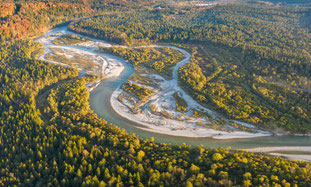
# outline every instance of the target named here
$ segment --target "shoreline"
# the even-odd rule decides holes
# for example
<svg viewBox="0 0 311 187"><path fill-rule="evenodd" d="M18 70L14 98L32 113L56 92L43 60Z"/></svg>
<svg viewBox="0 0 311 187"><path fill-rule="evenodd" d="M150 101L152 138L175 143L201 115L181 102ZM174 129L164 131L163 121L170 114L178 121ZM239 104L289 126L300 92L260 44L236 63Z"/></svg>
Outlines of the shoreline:
<svg viewBox="0 0 311 187"><path fill-rule="evenodd" d="M311 146L273 146L271 147L258 147L242 149L237 149L235 150L242 151L246 151L256 153L264 153L268 154L272 156L278 156L291 160L304 161L311 162L311 150ZM280 151L296 151L309 152L310 154L295 154L277 153Z"/></svg>

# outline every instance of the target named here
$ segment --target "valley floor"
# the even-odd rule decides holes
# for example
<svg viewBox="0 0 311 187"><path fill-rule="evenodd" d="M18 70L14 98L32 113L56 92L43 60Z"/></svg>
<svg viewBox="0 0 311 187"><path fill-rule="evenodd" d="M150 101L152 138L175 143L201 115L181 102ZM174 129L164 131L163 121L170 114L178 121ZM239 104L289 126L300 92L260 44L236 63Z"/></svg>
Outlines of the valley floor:
<svg viewBox="0 0 311 187"><path fill-rule="evenodd" d="M181 52L186 57L176 64L172 71L172 78L168 80L157 74L138 74L139 77L145 77L152 80L157 86L140 84L136 82L132 82L145 88L154 90L155 93L143 101L138 100L121 89L116 90L112 95L111 100L111 104L113 108L119 115L128 119L146 126L145 130L169 135L191 137L210 137L216 139L247 138L266 136L272 135L271 133L260 130L253 126L242 122L225 119L214 112L202 106L189 96L178 84L178 71L181 66L189 62L191 54L180 48L172 46L149 45L151 46L132 47L135 48L162 48L167 47ZM121 62L109 54L104 54L97 51L101 48L112 48L111 44L98 40L88 38L89 42L84 42L71 45L55 45L52 41L63 35L74 34L65 27L53 30L43 37L37 40L44 45L46 51L43 55L39 56L39 59L60 65L76 67L81 71L90 74L106 77L118 77L124 68ZM188 108L184 111L178 111L176 107L176 99L173 94L177 94L180 98L186 102ZM231 122L248 129L248 132L232 127ZM138 112L133 112L133 107L138 107L142 110ZM120 99L120 94L127 94L127 98ZM194 117L194 113L201 113L200 117ZM135 106L131 105L131 100L135 100ZM125 46L113 46L116 47L129 48Z"/></svg>

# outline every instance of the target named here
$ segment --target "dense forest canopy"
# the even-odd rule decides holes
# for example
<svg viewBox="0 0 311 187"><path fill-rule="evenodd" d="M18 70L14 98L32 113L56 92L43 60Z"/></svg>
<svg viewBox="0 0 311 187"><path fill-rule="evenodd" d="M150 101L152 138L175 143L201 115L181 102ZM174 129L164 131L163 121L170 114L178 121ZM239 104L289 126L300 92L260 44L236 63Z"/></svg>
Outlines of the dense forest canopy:
<svg viewBox="0 0 311 187"><path fill-rule="evenodd" d="M35 36L41 34L56 25L64 22L70 19L82 17L90 14L94 12L92 9L86 8L81 5L68 3L56 3L29 2L20 4L10 3L11 4L4 3L0 4L0 7L5 7L0 10L2 19L0 19L0 40L20 39L26 36ZM7 10L7 6L11 7Z"/></svg>
<svg viewBox="0 0 311 187"><path fill-rule="evenodd" d="M89 107L89 93L85 84L97 77L78 77L78 70L49 64L35 59L42 50L42 46L30 39L59 23L93 14L96 10L79 5L81 1L59 1L51 3L26 2L18 1L21 6L7 9L5 14L1 7L0 77L0 186L152 186L309 186L311 182L311 164L306 162L291 161L277 157L268 157L246 152L230 152L225 148L213 149L183 145L172 145L157 143L153 140L142 140L112 124L108 124L97 116ZM136 23L125 21L132 26L133 39L188 42L212 42L215 50L223 50L225 55L229 53L226 46L232 47L245 42L245 50L232 52L245 54L241 61L247 59L252 63L262 63L261 58L280 75L279 79L284 80L285 74L279 64L285 63L284 70L299 75L308 82L310 73L309 33L299 26L294 30L300 33L296 36L291 36L288 45L304 47L305 51L285 46L280 40L286 32L282 30L271 39L274 46L258 50L254 46L264 45L259 33L249 30L248 36L256 36L256 41L241 36L241 40L223 40L222 35L230 39L232 31L237 38L236 31L247 32L244 27L231 31L232 27L216 28L210 20L205 27L215 33L215 38L202 37L205 33L198 29L200 22L206 22L203 20L193 21L192 31L175 35L174 32L183 30L186 12L177 12L181 20L173 20L167 24L164 20L176 14L169 10L164 14L155 10L147 16L157 15L153 18L160 28L166 30L163 34L155 32L155 23L146 24ZM223 79L228 79L229 74L236 77L238 86L248 77L258 78L263 82L271 72L271 68L265 69L252 65L248 71L227 73L242 65L230 65L217 59L223 54L213 53L204 59L204 46L193 47L183 44L186 49L193 52L192 66L188 69L193 69L197 74L190 74L189 85L185 79L185 85L196 94L205 94L202 90L208 89L209 84L216 84L212 81L221 71L225 75ZM108 23L101 27L103 17L83 21L72 25L72 29L105 39L106 31L113 28L108 15L103 15ZM290 24L297 24L299 9L292 12L275 13L275 19L284 18L287 23L286 15L292 16ZM125 42L131 35L127 32L125 39L119 36L119 28L115 28L108 36L114 36ZM271 89L258 81L252 83L256 88L262 85L270 96L275 86L271 84ZM233 10L228 7L217 7L225 16L231 14ZM309 95L306 94L301 108L308 110ZM283 60L276 54L282 54L275 49L278 47L287 51ZM194 19L204 16L191 12L188 19ZM252 14L247 10L235 6L237 12L241 11ZM192 79L206 83L192 85ZM118 19L125 19L130 14L124 13ZM220 24L225 18L213 18ZM204 12L212 15L215 10L204 10ZM168 25L164 27L159 19ZM96 28L100 35L94 35ZM287 78L297 84L295 79ZM262 29L268 36L268 30ZM274 56L268 51L275 51ZM219 42L222 46L214 46ZM181 71L187 70L186 65ZM248 59L250 53L256 60L252 57ZM201 32L199 36L193 34ZM238 76L242 77L239 83Z"/></svg>
<svg viewBox="0 0 311 187"><path fill-rule="evenodd" d="M138 9L146 5L152 5L157 2L155 0L146 2L141 0L126 1L124 0L109 0L105 1L89 0L61 0L43 1L39 0L31 1L25 1L21 0L15 1L5 0L4 2L0 1L0 40L8 40L14 38L21 39L22 37L37 36L45 32L52 27L70 20L93 16L102 14L102 11L114 11L132 9Z"/></svg>
<svg viewBox="0 0 311 187"><path fill-rule="evenodd" d="M152 140L139 140L135 135L129 134L114 125L110 125L97 117L89 107L88 100L89 94L85 84L88 78L75 78L77 71L29 59L31 53L40 47L31 42L1 45L1 114L0 118L1 124L1 159L1 177L0 182L1 186L18 185L42 185L65 186L69 185L122 186L156 186L165 185L189 186L256 185L271 185L275 184L307 186L310 182L311 170L310 164L303 162L295 162L276 157L272 158L256 155L252 153L242 152L229 153L227 149L211 149L184 145L174 146L156 143ZM51 91L42 88L51 84ZM61 84L53 84L62 79ZM41 105L45 106L39 109L35 108ZM25 87L28 91L23 91Z"/></svg>

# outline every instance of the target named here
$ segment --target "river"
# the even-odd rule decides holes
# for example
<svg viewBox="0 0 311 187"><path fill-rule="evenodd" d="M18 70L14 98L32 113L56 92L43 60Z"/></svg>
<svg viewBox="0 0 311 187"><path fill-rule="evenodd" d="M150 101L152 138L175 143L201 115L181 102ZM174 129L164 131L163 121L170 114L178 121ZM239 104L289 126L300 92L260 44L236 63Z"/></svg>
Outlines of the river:
<svg viewBox="0 0 311 187"><path fill-rule="evenodd" d="M230 147L236 149L259 147L286 146L311 146L311 137L305 136L274 136L251 138L230 139L224 140L219 140L208 138L196 138L167 135L143 130L146 127L136 123L121 116L113 110L110 101L112 93L123 84L134 71L133 65L123 59L107 54L99 54L103 56L119 61L124 65L124 69L119 76L106 78L90 93L90 106L98 116L104 119L109 123L115 124L131 133L135 133L140 139L150 139L152 136L158 142L173 144L178 144L185 143L191 145L202 145L213 148L222 147ZM41 38L45 39L50 35L52 35L67 28L61 27L63 28L58 28L51 31L46 35ZM73 48L89 52L98 53L82 47L74 47L66 44L65 48ZM47 50L51 45L48 41L44 46ZM47 52L43 55L41 55L40 59L45 60L43 56L49 52Z"/></svg>

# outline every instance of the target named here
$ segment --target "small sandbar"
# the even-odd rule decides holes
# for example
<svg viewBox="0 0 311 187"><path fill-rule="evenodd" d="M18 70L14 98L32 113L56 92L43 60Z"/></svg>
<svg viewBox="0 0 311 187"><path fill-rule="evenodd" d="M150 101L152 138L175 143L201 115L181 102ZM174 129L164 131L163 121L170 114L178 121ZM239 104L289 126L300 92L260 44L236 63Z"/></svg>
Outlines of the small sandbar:
<svg viewBox="0 0 311 187"><path fill-rule="evenodd" d="M265 153L274 156L278 156L289 159L293 160L304 161L311 161L311 146L285 146L281 147L260 147L245 149L240 149L243 150L256 153Z"/></svg>

